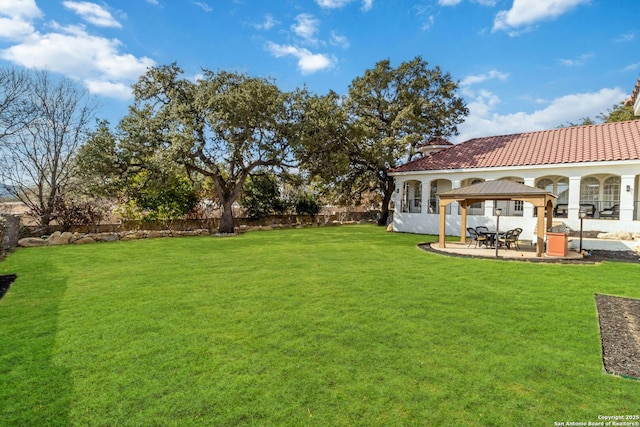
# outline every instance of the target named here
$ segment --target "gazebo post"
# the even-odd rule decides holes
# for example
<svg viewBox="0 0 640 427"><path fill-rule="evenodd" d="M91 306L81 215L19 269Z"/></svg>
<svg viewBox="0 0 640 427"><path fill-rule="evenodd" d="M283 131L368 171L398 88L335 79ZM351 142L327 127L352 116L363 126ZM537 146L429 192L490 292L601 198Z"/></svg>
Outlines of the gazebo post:
<svg viewBox="0 0 640 427"><path fill-rule="evenodd" d="M439 247L441 248L445 248L446 246L445 242L446 228L446 206L441 203L439 205L440 209L439 216L440 221L439 226Z"/></svg>
<svg viewBox="0 0 640 427"><path fill-rule="evenodd" d="M462 210L461 213L461 235L460 242L464 244L465 242L466 244L466 235L467 213L467 202L468 201L464 200L459 203Z"/></svg>
<svg viewBox="0 0 640 427"><path fill-rule="evenodd" d="M546 233L545 224L545 210L544 206L540 206L542 207L538 207L537 229L536 254L537 257L542 257L544 252L544 237Z"/></svg>

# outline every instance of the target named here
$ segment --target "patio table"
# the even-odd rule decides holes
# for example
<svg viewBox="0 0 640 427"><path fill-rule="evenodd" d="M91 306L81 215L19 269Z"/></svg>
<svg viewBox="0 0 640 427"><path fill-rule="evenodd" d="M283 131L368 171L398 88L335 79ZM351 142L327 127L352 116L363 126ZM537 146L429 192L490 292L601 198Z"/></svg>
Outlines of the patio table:
<svg viewBox="0 0 640 427"><path fill-rule="evenodd" d="M485 236L487 239L487 245L490 247L494 248L495 246L496 234L496 230L489 230L487 231L478 231L478 234ZM506 232L499 232L498 234L498 238L504 236Z"/></svg>

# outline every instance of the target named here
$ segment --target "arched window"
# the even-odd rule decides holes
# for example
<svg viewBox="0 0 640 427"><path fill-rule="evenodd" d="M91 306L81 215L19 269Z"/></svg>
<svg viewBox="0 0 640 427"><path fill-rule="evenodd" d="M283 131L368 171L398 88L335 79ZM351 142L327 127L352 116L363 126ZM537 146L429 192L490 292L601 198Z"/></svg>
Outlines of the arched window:
<svg viewBox="0 0 640 427"><path fill-rule="evenodd" d="M447 191L453 188L450 180L435 180L431 181L430 185L429 202L428 213L439 213L439 199L436 195L437 193ZM450 213L451 205L447 205L447 213Z"/></svg>
<svg viewBox="0 0 640 427"><path fill-rule="evenodd" d="M569 179L565 177L566 178L560 178L557 182L556 186L555 193L557 197L557 203L563 203L568 204L569 196Z"/></svg>
<svg viewBox="0 0 640 427"><path fill-rule="evenodd" d="M585 177L581 179L580 200L581 203L594 202L599 202L600 198L600 183L598 179L594 177Z"/></svg>
<svg viewBox="0 0 640 427"><path fill-rule="evenodd" d="M603 195L602 199L605 204L609 204L610 207L616 204L619 204L620 198L621 180L619 176L610 176L604 181L603 188Z"/></svg>
<svg viewBox="0 0 640 427"><path fill-rule="evenodd" d="M543 179L539 179L536 185L537 188L542 189L548 192L554 193L554 183L551 179L547 178L541 178Z"/></svg>
<svg viewBox="0 0 640 427"><path fill-rule="evenodd" d="M422 182L413 180L404 182L403 189L403 196L401 208L401 211L407 213L421 213L422 197Z"/></svg>

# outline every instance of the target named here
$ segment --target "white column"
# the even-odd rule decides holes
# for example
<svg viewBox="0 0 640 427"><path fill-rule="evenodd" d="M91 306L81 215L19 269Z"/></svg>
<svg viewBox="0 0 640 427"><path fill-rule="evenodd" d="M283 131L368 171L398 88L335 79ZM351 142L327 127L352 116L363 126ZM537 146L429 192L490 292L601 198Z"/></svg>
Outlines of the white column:
<svg viewBox="0 0 640 427"><path fill-rule="evenodd" d="M429 209L430 186L430 181L428 180L421 180L422 191L421 204L421 213L430 213L428 209Z"/></svg>
<svg viewBox="0 0 640 427"><path fill-rule="evenodd" d="M534 207L533 205L529 203L525 203L523 207L523 218L529 218L533 217ZM524 185L530 186L531 187L535 187L535 178L525 178L524 181Z"/></svg>
<svg viewBox="0 0 640 427"><path fill-rule="evenodd" d="M635 181L635 175L622 175L621 178L620 210L619 220L623 221L632 221L634 212L634 197L635 191L634 187Z"/></svg>
<svg viewBox="0 0 640 427"><path fill-rule="evenodd" d="M451 208L451 214L449 215L458 215L459 217L459 203L457 202L453 202L450 204ZM452 180L452 189L456 189L461 187L461 181L459 180Z"/></svg>
<svg viewBox="0 0 640 427"><path fill-rule="evenodd" d="M579 176L577 177L573 176L569 178L569 189L568 212L568 219L572 219L579 220L580 200L580 189L581 177Z"/></svg>
<svg viewBox="0 0 640 427"><path fill-rule="evenodd" d="M494 201L492 200L485 200L484 209L484 216L490 218L494 216ZM486 182L493 181L493 179L487 179Z"/></svg>

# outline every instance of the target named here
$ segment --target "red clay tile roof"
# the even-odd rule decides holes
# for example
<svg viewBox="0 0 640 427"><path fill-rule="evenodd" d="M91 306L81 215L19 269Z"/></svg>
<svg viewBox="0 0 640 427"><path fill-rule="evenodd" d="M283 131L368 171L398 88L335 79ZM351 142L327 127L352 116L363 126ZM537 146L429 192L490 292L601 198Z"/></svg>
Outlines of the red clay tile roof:
<svg viewBox="0 0 640 427"><path fill-rule="evenodd" d="M636 100L640 91L640 78L639 78L629 99L627 99L624 105L627 106L634 106Z"/></svg>
<svg viewBox="0 0 640 427"><path fill-rule="evenodd" d="M477 138L458 144L429 156L424 157L392 169L391 173L430 170L466 169L515 166L543 165L640 159L640 120L585 126L572 127L510 135Z"/></svg>

